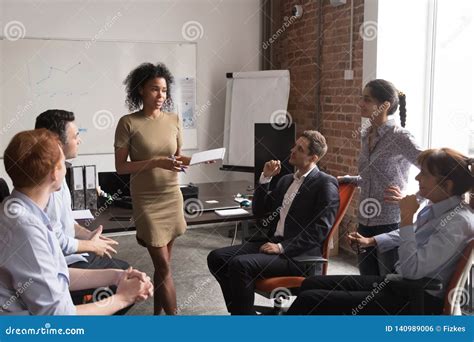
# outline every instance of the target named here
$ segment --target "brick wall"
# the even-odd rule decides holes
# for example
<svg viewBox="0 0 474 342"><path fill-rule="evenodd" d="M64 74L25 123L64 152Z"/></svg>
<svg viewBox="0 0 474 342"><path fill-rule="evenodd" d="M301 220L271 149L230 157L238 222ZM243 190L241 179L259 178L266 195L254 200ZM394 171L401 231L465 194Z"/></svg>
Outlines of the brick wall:
<svg viewBox="0 0 474 342"><path fill-rule="evenodd" d="M349 68L350 16L350 0L344 6L332 7L328 0L312 1L281 0L279 4L279 13L272 18L272 29L276 30L289 20L292 6L300 4L304 9L303 16L290 24L273 44L272 69L289 69L291 76L291 86L288 110L297 127L298 133L306 129L318 129L327 139L329 149L327 154L320 164L321 168L332 175L357 174L357 162L360 146L360 116L357 104L360 96L362 85L362 55L363 40L359 35L359 28L363 22L364 0L354 0L353 35L353 50L352 69L354 73L354 80L344 80L344 70ZM339 237L343 236L347 230L355 228L357 198L355 198L340 228ZM345 243L341 240L342 247L347 249ZM318 24L321 34L318 38Z"/></svg>

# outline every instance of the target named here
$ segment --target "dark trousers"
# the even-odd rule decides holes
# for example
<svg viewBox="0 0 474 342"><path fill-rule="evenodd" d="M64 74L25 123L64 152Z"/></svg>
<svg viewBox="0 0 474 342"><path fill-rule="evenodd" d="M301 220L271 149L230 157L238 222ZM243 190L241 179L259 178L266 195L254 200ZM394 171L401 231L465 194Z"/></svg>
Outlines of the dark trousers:
<svg viewBox="0 0 474 342"><path fill-rule="evenodd" d="M303 269L293 262L293 260L282 255L272 255L259 253L259 248L266 242L248 242L242 245L231 246L218 249L211 252L208 256L207 260L209 269L219 283L222 290L228 311L234 315L250 315L255 314L254 305L254 293L256 280L274 276L299 276L304 274Z"/></svg>
<svg viewBox="0 0 474 342"><path fill-rule="evenodd" d="M411 314L410 309L410 301L399 290L395 290L390 286L390 282L383 277L377 276L354 276L339 275L335 276L315 276L307 278L303 283L299 294L287 313L291 315L396 315ZM443 300L425 293L425 314L441 314L443 305Z"/></svg>
<svg viewBox="0 0 474 342"><path fill-rule="evenodd" d="M88 253L88 256L86 256L87 262L83 261L77 262L67 266L71 268L90 269L121 269L125 270L129 267L128 263L119 259L105 257L101 257L93 253Z"/></svg>
<svg viewBox="0 0 474 342"><path fill-rule="evenodd" d="M383 276L394 272L395 264L398 259L398 248L393 249L384 253L380 253L376 247L367 247L369 248L364 248L365 252L358 255L358 262L359 270L361 275L368 275ZM390 232L399 228L399 223L376 226L366 226L359 223L358 232L365 237L372 237L376 235Z"/></svg>
<svg viewBox="0 0 474 342"><path fill-rule="evenodd" d="M68 265L69 268L88 269L120 269L124 270L128 269L129 265L128 263L119 259L110 258L106 257L101 257L93 253L87 253L90 254L86 258L88 262L81 261ZM71 296L74 304L76 305L83 304L83 300L85 295L92 295L96 289L83 289L85 290L71 291ZM108 293L116 293L116 286L109 286L110 292ZM127 311L128 311L128 307L118 312L122 314ZM126 309L126 311L122 312L122 311Z"/></svg>

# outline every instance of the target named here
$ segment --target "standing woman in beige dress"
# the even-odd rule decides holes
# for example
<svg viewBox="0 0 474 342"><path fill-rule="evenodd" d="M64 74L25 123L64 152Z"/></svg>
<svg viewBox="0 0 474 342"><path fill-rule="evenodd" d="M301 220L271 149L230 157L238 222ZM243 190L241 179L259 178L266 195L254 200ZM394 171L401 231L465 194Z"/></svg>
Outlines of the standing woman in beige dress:
<svg viewBox="0 0 474 342"><path fill-rule="evenodd" d="M182 146L181 125L177 114L163 111L165 101L171 101L170 88L173 82L173 77L165 65L145 63L132 70L125 80L127 95L126 103L133 113L123 116L118 123L115 134L115 161L116 169L119 174L131 174L131 194L133 205L133 215L136 226L136 237L139 244L147 248L155 267L154 282L156 291L154 305L154 314L159 315L163 309L167 315L175 315L177 310L176 293L170 266L172 248L175 238L183 234L186 229L183 208L183 200L178 181L178 172L182 171L189 163L189 158L180 155Z"/></svg>

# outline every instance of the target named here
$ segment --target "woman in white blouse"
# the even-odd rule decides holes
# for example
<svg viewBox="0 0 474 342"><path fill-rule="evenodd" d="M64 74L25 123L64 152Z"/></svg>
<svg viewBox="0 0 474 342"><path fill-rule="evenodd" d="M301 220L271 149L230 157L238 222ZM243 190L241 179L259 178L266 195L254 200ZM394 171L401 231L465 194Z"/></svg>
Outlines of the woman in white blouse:
<svg viewBox="0 0 474 342"><path fill-rule="evenodd" d="M417 164L416 160L421 150L408 130L404 129L406 118L406 99L404 94L398 91L392 83L381 79L377 79L369 82L364 88L362 97L359 103L362 117L368 118L370 125L362 130L362 143L358 166L360 176L348 176L338 177L339 182L353 182L360 186L361 192L359 197L358 218L358 229L354 236L373 236L398 229L400 221L400 211L398 205L392 201L401 198L401 194L407 186L410 167ZM382 275L392 272L397 258L396 250L381 253L376 249L370 247L357 249L360 275ZM397 125L393 115L399 108L401 127Z"/></svg>

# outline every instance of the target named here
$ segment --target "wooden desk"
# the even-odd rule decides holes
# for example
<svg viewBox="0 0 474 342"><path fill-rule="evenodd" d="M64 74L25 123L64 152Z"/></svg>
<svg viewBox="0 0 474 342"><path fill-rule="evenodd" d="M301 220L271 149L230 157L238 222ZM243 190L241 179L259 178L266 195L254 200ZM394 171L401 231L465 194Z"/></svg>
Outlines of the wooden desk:
<svg viewBox="0 0 474 342"><path fill-rule="evenodd" d="M80 224L91 230L101 225L103 226L103 233L109 233L135 231L135 225L132 216L132 209L122 208L106 204L91 213L95 216L95 220L79 220ZM233 198L238 193L245 195L252 195L254 191L249 188L252 184L246 181L231 181L227 182L206 183L196 184L199 188L199 200L203 202L207 200L216 199L216 200ZM251 208L246 208L251 215L227 217L220 217L212 211L197 213L191 217L186 217L190 215L185 215L186 222L188 226L223 223L228 222L230 223L235 222L234 243L238 225L241 222L243 232L242 237L246 236L248 231L248 223L255 218L252 213ZM113 220L114 217L129 217L132 219L124 221Z"/></svg>

